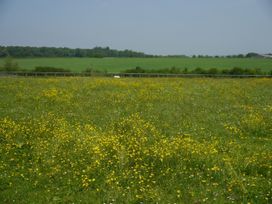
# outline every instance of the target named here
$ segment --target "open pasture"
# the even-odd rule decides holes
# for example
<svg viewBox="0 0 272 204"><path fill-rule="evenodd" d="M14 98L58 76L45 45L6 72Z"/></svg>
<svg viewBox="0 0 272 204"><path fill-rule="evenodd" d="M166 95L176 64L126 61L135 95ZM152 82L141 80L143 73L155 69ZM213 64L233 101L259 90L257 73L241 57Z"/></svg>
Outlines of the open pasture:
<svg viewBox="0 0 272 204"><path fill-rule="evenodd" d="M1 77L0 82L0 203L128 203L272 203L272 188L272 79L131 79L91 78L8 78ZM119 60L123 59L95 59L103 61ZM90 59L86 66L94 59ZM114 69L119 71L116 65Z"/></svg>
<svg viewBox="0 0 272 204"><path fill-rule="evenodd" d="M205 69L217 68L219 70L226 69L230 69L234 67L247 68L259 68L266 72L272 71L272 59L265 59L243 58L20 58L16 59L15 57L14 61L16 61L21 69L33 70L38 66L47 66L59 68L63 68L68 69L72 71L79 72L86 70L87 68L91 68L95 70L113 72L118 72L123 71L128 69L132 69L138 66L145 69L161 69L175 67L182 69L187 68L188 70L192 70L199 67ZM4 65L4 58L0 58L0 67Z"/></svg>

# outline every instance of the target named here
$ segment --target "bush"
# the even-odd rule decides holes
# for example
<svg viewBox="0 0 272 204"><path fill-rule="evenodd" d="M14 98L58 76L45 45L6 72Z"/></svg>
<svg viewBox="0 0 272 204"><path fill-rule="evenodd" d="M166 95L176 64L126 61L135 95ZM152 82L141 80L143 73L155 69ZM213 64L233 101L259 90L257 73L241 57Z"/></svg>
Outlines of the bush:
<svg viewBox="0 0 272 204"><path fill-rule="evenodd" d="M46 66L45 67L39 66L37 67L35 67L34 72L70 72L70 70L62 68L58 68Z"/></svg>
<svg viewBox="0 0 272 204"><path fill-rule="evenodd" d="M132 69L128 69L123 72L128 73L144 73L147 71L142 68L138 66L136 68Z"/></svg>
<svg viewBox="0 0 272 204"><path fill-rule="evenodd" d="M169 73L174 74L180 74L181 72L181 70L179 68L173 67L169 70Z"/></svg>
<svg viewBox="0 0 272 204"><path fill-rule="evenodd" d="M195 69L190 72L193 74L207 74L207 71L203 69L198 67L198 68Z"/></svg>
<svg viewBox="0 0 272 204"><path fill-rule="evenodd" d="M218 74L229 75L263 75L267 74L267 73L258 68L252 69L247 68L245 69L239 67L235 67L231 69L227 69L221 70L221 71L216 68L212 68L208 70L206 70L204 69L199 67L193 70L189 71L187 70L189 69L185 68L182 70L178 68L175 67L162 69L156 69L146 70L140 67L136 67L135 69L129 69L124 71L124 73L148 73L167 74L203 74L214 75ZM272 69L270 73L269 71L268 74L272 75Z"/></svg>
<svg viewBox="0 0 272 204"><path fill-rule="evenodd" d="M214 68L212 68L208 70L207 73L210 74L218 74L219 73L218 69Z"/></svg>
<svg viewBox="0 0 272 204"><path fill-rule="evenodd" d="M237 67L232 68L230 71L229 69L229 74L234 75L242 75L246 72L241 68Z"/></svg>
<svg viewBox="0 0 272 204"><path fill-rule="evenodd" d="M19 69L18 63L16 62L14 62L12 57L6 57L5 60L4 64L3 71L18 71Z"/></svg>
<svg viewBox="0 0 272 204"><path fill-rule="evenodd" d="M253 68L254 74L262 75L265 74L260 68L255 68L254 70Z"/></svg>
<svg viewBox="0 0 272 204"><path fill-rule="evenodd" d="M235 67L228 71L228 74L233 75L264 75L265 73L260 69L259 68L251 69L248 68L244 69L237 67Z"/></svg>
<svg viewBox="0 0 272 204"><path fill-rule="evenodd" d="M227 75L229 74L229 70L227 69L223 69L221 72L222 74Z"/></svg>
<svg viewBox="0 0 272 204"><path fill-rule="evenodd" d="M188 72L188 68L184 68L182 72L183 74L187 74Z"/></svg>

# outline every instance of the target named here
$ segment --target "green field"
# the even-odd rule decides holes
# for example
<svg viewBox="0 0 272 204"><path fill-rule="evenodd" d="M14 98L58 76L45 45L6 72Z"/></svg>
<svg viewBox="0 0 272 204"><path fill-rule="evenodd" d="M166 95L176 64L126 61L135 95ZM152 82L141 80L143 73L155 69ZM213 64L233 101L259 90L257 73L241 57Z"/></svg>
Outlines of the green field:
<svg viewBox="0 0 272 204"><path fill-rule="evenodd" d="M0 203L187 203L272 203L272 79L133 79L91 78L10 78L0 77ZM72 61L81 59L67 59ZM93 59L82 59L92 61Z"/></svg>
<svg viewBox="0 0 272 204"><path fill-rule="evenodd" d="M92 69L97 70L112 72L118 72L133 68L137 66L147 69L157 69L170 68L174 66L181 69L186 68L189 70L194 69L199 67L206 69L214 68L223 69L230 69L234 67L247 68L259 68L265 71L272 71L272 59L229 58L165 58L24 58L20 59L14 59L19 64L20 68L27 69L33 69L37 66L51 66L53 67L71 69L69 70L79 72L91 67ZM0 61L0 66L3 66L4 62L3 57Z"/></svg>

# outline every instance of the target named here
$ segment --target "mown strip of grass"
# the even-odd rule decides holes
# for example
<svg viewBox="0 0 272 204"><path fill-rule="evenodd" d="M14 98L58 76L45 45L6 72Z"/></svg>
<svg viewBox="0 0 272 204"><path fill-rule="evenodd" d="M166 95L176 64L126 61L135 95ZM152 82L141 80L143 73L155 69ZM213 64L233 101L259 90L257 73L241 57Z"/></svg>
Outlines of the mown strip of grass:
<svg viewBox="0 0 272 204"><path fill-rule="evenodd" d="M198 68L206 69L216 68L219 70L227 69L231 69L234 67L246 68L253 69L258 68L263 71L267 72L271 71L272 67L272 60L270 59L239 58L23 58L19 59L14 59L14 61L18 63L18 66L22 69L33 70L37 67L54 67L59 68L68 69L72 71L79 72L83 71L87 69L91 69L100 71L115 72L120 72L137 67L149 70L156 69L164 69L174 67L181 69L187 68L189 71ZM3 67L5 59L0 57L0 67Z"/></svg>

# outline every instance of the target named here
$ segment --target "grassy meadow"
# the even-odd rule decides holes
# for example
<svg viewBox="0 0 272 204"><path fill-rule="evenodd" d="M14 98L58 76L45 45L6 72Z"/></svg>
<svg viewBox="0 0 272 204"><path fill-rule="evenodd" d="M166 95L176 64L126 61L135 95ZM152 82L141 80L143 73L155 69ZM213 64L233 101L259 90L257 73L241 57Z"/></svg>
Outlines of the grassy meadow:
<svg viewBox="0 0 272 204"><path fill-rule="evenodd" d="M0 77L0 203L272 203L272 79L153 79L73 78L10 78ZM128 66L136 66L137 59L22 59L18 64L31 66L48 61L49 65L60 66L73 66L75 62L80 62L75 71L83 70L88 64L101 65L101 69L111 65L116 72ZM175 66L189 59L140 59L153 66L167 60L173 60ZM236 62L225 58L220 66L225 66L224 61ZM247 58L245 65L254 66ZM166 66L163 62L160 66Z"/></svg>
<svg viewBox="0 0 272 204"><path fill-rule="evenodd" d="M78 72L83 71L89 68L96 70L112 72L118 72L134 68L138 66L145 69L159 69L175 67L183 69L187 67L188 71L199 67L205 69L215 68L219 69L230 69L234 67L247 68L259 68L266 72L272 71L272 59L240 58L17 58L19 59L14 59L18 64L20 68L24 69L33 70L37 66L49 66L53 67L69 69L72 71ZM4 58L0 58L0 67L4 65Z"/></svg>

